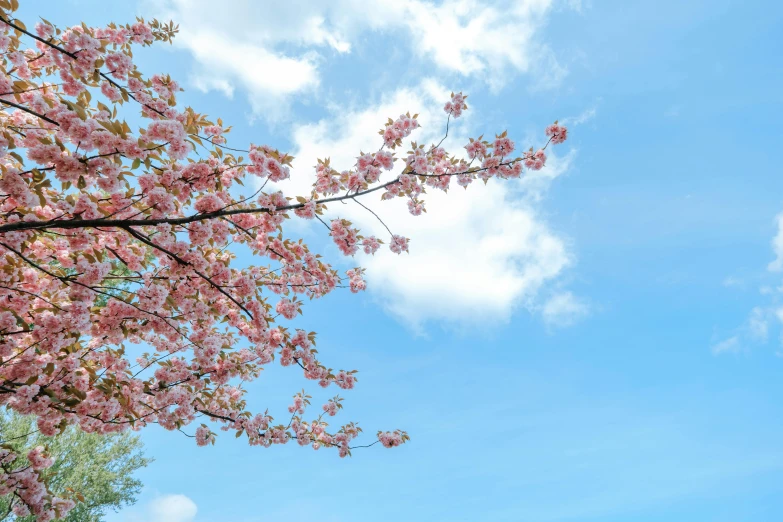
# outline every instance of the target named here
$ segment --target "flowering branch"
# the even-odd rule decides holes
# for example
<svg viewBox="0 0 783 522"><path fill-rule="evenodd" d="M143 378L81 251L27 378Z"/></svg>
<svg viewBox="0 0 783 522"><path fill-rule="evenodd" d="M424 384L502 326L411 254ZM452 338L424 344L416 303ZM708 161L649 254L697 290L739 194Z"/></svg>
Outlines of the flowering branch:
<svg viewBox="0 0 783 522"><path fill-rule="evenodd" d="M60 29L43 20L33 31L13 16L18 0L0 0L0 165L0 405L36 417L40 433L53 437L72 424L87 432L108 433L155 424L176 432L201 420L262 447L294 441L303 446L333 448L342 457L357 448L398 446L410 440L404 430L378 431L373 442L357 441L362 431L354 421L332 428L326 420L342 409L341 397L332 398L310 422L303 419L311 398L303 389L288 408L288 424L275 424L271 414L249 411L242 383L256 379L274 360L324 387L355 388L356 370L333 370L320 361L314 332L289 327L307 299L323 298L339 287L356 293L367 289L361 266L341 273L300 239L287 236L287 219L316 219L323 223L338 249L346 256L375 255L385 240L366 235L345 218L326 219L327 204L352 200L380 220L388 233L388 248L396 254L409 251L409 239L393 233L366 200L375 192L383 202L402 198L413 216L425 212L425 189L448 191L454 179L459 186L513 179L545 166L547 145L564 142L568 131L556 123L546 128L546 145L520 153L504 131L491 140L471 139L459 155L442 148L453 124L467 108L465 95L454 93L444 107L447 116L444 138L428 147L415 142L403 153L403 141L419 128L418 115L408 113L387 121L379 132L383 144L373 153L361 153L350 170L336 171L328 159L318 161L311 193L289 198L266 185L289 179L293 157L269 146L252 144L245 149L226 145L230 127L177 103L178 83L168 75L145 76L133 62L133 47L171 41L178 28L172 23L138 20L132 24ZM14 467L15 456L0 451L0 490L14 494L13 512L21 517L31 512L44 522L66 514L73 501L52 497L38 471L48 462L41 451L27 457L32 467ZM121 116L126 103L141 109L142 125L133 130ZM259 265L238 268L232 246L247 248ZM199 425L192 436L201 447L217 440L207 423ZM143 346L149 351L132 362L125 353L125 342ZM243 195L240 187L248 179L258 183Z"/></svg>

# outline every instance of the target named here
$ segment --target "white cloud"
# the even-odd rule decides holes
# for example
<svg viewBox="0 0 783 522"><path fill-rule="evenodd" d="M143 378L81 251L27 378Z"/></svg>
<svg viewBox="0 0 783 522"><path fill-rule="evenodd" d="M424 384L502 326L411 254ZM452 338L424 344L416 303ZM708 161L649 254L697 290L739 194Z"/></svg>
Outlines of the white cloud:
<svg viewBox="0 0 783 522"><path fill-rule="evenodd" d="M715 356L723 353L735 353L740 351L740 344L738 336L734 336L717 343L712 346L712 352Z"/></svg>
<svg viewBox="0 0 783 522"><path fill-rule="evenodd" d="M597 106L593 106L583 111L582 113L575 117L571 117L565 118L560 121L561 124L569 127L573 127L581 125L586 123L594 119L598 111ZM599 97L599 103L601 100Z"/></svg>
<svg viewBox="0 0 783 522"><path fill-rule="evenodd" d="M219 33L207 30L185 32L180 40L190 48L199 65L199 70L194 73L197 79L197 84L203 88L217 88L225 93L233 91L233 86L225 77L234 78L242 84L248 94L248 99L255 113L264 113L274 116L275 107L290 95L316 87L319 83L314 56L306 54L293 58L271 52L260 46L230 39Z"/></svg>
<svg viewBox="0 0 783 522"><path fill-rule="evenodd" d="M234 87L230 82L223 78L213 77L206 75L193 74L190 79L191 83L199 90L203 92L208 92L212 90L216 90L221 92L229 99L233 98L234 91Z"/></svg>
<svg viewBox="0 0 783 522"><path fill-rule="evenodd" d="M501 0L491 3L474 0L446 0L437 4L422 0L335 0L328 2L317 0L272 3L249 0L225 0L217 10L212 0L145 0L149 11L159 18L175 20L181 27L174 44L191 52L197 64L192 74L193 82L199 89L220 91L230 96L238 85L244 89L255 113L275 118L293 95L312 91L321 82L318 67L323 50L347 54L367 33L382 31L389 39L389 45L404 48L440 70L483 79L494 89L500 89L514 74L532 72L534 86L540 88L558 87L568 72L538 35L552 9L554 0Z"/></svg>
<svg viewBox="0 0 783 522"><path fill-rule="evenodd" d="M489 84L497 88L502 87L506 80L505 70L526 72L538 65L536 83L545 88L557 86L567 74L567 70L560 64L549 48L536 42L534 37L552 6L552 0L520 0L509 2L488 3L469 0L446 1L437 7L428 2L410 0L403 2L395 1L404 13L404 21L413 36L413 47L419 55L431 57L437 66L466 75L481 74Z"/></svg>
<svg viewBox="0 0 783 522"><path fill-rule="evenodd" d="M722 281L722 285L726 287L744 287L744 281L740 278L732 276L728 276Z"/></svg>
<svg viewBox="0 0 783 522"><path fill-rule="evenodd" d="M272 119L279 118L293 94L311 91L319 85L317 66L318 56L305 48L290 56L275 49L276 44L288 42L287 35L304 38L300 43L318 45L324 37L315 18L284 16L296 10L292 3L287 3L289 10L275 10L271 4L245 1L225 2L230 8L215 8L214 2L203 0L149 0L151 10L158 18L174 20L181 27L173 45L189 50L196 62L190 78L195 87L203 91L218 90L231 99L237 86L243 89L254 112ZM292 29L291 34L285 31L286 26Z"/></svg>
<svg viewBox="0 0 783 522"><path fill-rule="evenodd" d="M778 230L776 235L772 241L772 247L776 257L768 266L768 271L778 272L783 270L783 213L781 213L776 216L776 221Z"/></svg>
<svg viewBox="0 0 783 522"><path fill-rule="evenodd" d="M195 518L198 511L197 505L190 498L185 495L179 494L169 494L154 499L149 503L148 510L151 517L148 522L192 522Z"/></svg>
<svg viewBox="0 0 783 522"><path fill-rule="evenodd" d="M532 88L536 91L543 91L558 88L569 74L568 68L559 62L554 52L549 48L545 46L541 46L533 51L537 56L536 61L534 63ZM500 68L494 68L491 72L493 73L489 84L497 89L503 86L505 82L503 76L498 76L500 81L494 79ZM527 70L527 68L521 68L521 70Z"/></svg>
<svg viewBox="0 0 783 522"><path fill-rule="evenodd" d="M571 9L577 12L582 13L584 9L588 9L592 7L592 2L589 0L566 0L566 5Z"/></svg>
<svg viewBox="0 0 783 522"><path fill-rule="evenodd" d="M550 325L559 326L567 326L572 324L586 316L589 312L589 307L584 301L578 298L568 291L555 294L548 299L544 305L542 311L542 315L545 322Z"/></svg>
<svg viewBox="0 0 783 522"><path fill-rule="evenodd" d="M713 348L713 353L718 353L726 351L737 351L740 344L745 345L752 343L766 343L770 336L770 330L778 329L780 343L783 347L783 285L767 284L760 285L759 291L766 302L753 308L745 322L733 332L735 336L723 342L727 344L720 343ZM768 272L778 272L783 271L783 211L775 217L777 231L771 242L775 258L767 267ZM743 286L743 280L729 277L723 281L724 286ZM734 338L736 343L728 343ZM716 347L723 348L716 351ZM728 350L735 347L737 350Z"/></svg>
<svg viewBox="0 0 783 522"><path fill-rule="evenodd" d="M740 351L742 347L757 343L768 343L770 329L776 326L777 320L783 323L783 308L777 308L768 305L766 306L757 306L752 309L744 323L732 332L734 335L724 340L713 345L711 348L713 354L718 355L724 353L735 353Z"/></svg>
<svg viewBox="0 0 783 522"><path fill-rule="evenodd" d="M769 326L767 315L763 309L759 307L755 307L751 312L747 325L748 332L752 339L763 342L767 342Z"/></svg>
<svg viewBox="0 0 783 522"><path fill-rule="evenodd" d="M573 262L564 240L549 228L539 215L533 199L526 197L526 182L492 180L486 187L479 181L466 190L454 185L447 195L432 189L425 196L428 213L418 217L410 216L403 201L380 202L376 196L364 199L394 232L411 238L410 253L398 256L383 248L374 256L357 255L356 263L366 267L370 290L390 312L414 327L432 319L465 324L508 320L516 305L531 305L542 287L559 276ZM340 171L352 167L359 152L377 149L380 141L377 131L387 119L408 111L418 112L423 128L410 138L429 144L439 139L445 119L441 107L449 92L434 81L428 80L414 88L401 89L384 97L376 106L335 110L332 116L316 123L297 126L293 134L295 168L291 179L281 186L288 195L308 194L314 177L315 159L330 157L333 166ZM328 218L343 217L355 222L365 233L388 239L388 233L378 220L356 203L329 205ZM470 127L470 113L453 125L444 146L455 153L467 142L466 127ZM552 155L552 165L564 164ZM548 167L560 175L565 169ZM517 145L526 150L525 142Z"/></svg>

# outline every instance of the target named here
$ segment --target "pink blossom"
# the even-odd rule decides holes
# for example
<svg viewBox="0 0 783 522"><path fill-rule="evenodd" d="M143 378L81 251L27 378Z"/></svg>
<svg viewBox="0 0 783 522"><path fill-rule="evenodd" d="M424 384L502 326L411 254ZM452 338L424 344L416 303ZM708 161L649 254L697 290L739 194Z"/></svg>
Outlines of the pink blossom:
<svg viewBox="0 0 783 522"><path fill-rule="evenodd" d="M125 79L133 66L130 57L123 53L110 53L106 55L105 62L105 66L111 75L119 79Z"/></svg>
<svg viewBox="0 0 783 522"><path fill-rule="evenodd" d="M366 289L366 283L363 278L363 270L359 269L352 269L347 271L347 274L349 278L349 286L352 293L357 293Z"/></svg>
<svg viewBox="0 0 783 522"><path fill-rule="evenodd" d="M303 204L303 208L296 209L294 211L296 215L305 219L313 219L316 215L316 204L314 200L310 200Z"/></svg>
<svg viewBox="0 0 783 522"><path fill-rule="evenodd" d="M463 110L467 110L467 106L465 102L466 96L460 92L451 94L451 99L444 107L444 111L455 119L461 116Z"/></svg>
<svg viewBox="0 0 783 522"><path fill-rule="evenodd" d="M539 170L543 168L546 162L546 156L543 150L539 150L534 153L532 152L526 152L524 158L524 162L526 167L532 170Z"/></svg>
<svg viewBox="0 0 783 522"><path fill-rule="evenodd" d="M226 206L224 202L217 195L213 194L207 194L198 199L194 206L197 211L205 213L215 212L221 209Z"/></svg>
<svg viewBox="0 0 783 522"><path fill-rule="evenodd" d="M196 436L196 444L199 446L206 446L210 444L214 444L215 440L214 434L205 426L203 425L196 429L195 438Z"/></svg>
<svg viewBox="0 0 783 522"><path fill-rule="evenodd" d="M392 239L390 245L390 250L397 254L401 254L403 251L408 252L408 245L409 239L398 235L392 235Z"/></svg>
<svg viewBox="0 0 783 522"><path fill-rule="evenodd" d="M551 137L551 142L554 144L559 144L564 142L567 138L567 128L561 125L558 125L557 122L546 128L545 134Z"/></svg>
<svg viewBox="0 0 783 522"><path fill-rule="evenodd" d="M484 157L487 153L487 147L483 142L479 140L475 140L471 139L468 145L465 146L466 152L467 150L469 158L480 158Z"/></svg>
<svg viewBox="0 0 783 522"><path fill-rule="evenodd" d="M45 450L43 446L38 446L28 452L27 458L34 470L38 471L44 469L51 467L53 463L53 459L49 457L45 454Z"/></svg>
<svg viewBox="0 0 783 522"><path fill-rule="evenodd" d="M410 213L415 216L419 216L423 212L424 208L422 203L411 198L408 202L408 208Z"/></svg>
<svg viewBox="0 0 783 522"><path fill-rule="evenodd" d="M333 220L331 224L331 234L334 242L345 256L353 256L358 250L358 229L351 227L345 220Z"/></svg>
<svg viewBox="0 0 783 522"><path fill-rule="evenodd" d="M275 308L277 312L284 316L287 319L293 319L297 315L298 311L297 309L298 307L297 303L292 301L287 298L282 298L278 303Z"/></svg>
<svg viewBox="0 0 783 522"><path fill-rule="evenodd" d="M493 154L497 156L503 157L511 154L514 150L514 143L509 138L505 137L500 137L495 140L493 147Z"/></svg>
<svg viewBox="0 0 783 522"><path fill-rule="evenodd" d="M40 22L35 25L35 31L38 36L44 39L48 39L52 37L54 33L54 29L51 25Z"/></svg>
<svg viewBox="0 0 783 522"><path fill-rule="evenodd" d="M340 408L342 408L342 404L340 403L341 399L339 397L335 397L322 406L323 411L330 416L335 416Z"/></svg>
<svg viewBox="0 0 783 522"><path fill-rule="evenodd" d="M380 241L374 236L368 236L363 239L362 243L363 249L366 254L374 254L380 247Z"/></svg>
<svg viewBox="0 0 783 522"><path fill-rule="evenodd" d="M120 90L106 80L101 85L101 91L110 101L115 102L119 101L122 98Z"/></svg>

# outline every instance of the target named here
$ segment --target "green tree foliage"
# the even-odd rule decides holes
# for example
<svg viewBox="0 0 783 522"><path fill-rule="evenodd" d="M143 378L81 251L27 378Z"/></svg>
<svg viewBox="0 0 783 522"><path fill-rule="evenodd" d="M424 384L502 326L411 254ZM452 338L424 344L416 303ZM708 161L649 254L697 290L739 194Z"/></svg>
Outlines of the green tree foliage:
<svg viewBox="0 0 783 522"><path fill-rule="evenodd" d="M134 503L143 483L132 476L135 471L149 464L153 460L144 457L141 439L131 432L107 435L85 433L73 426L57 437L46 437L37 433L35 418L6 412L0 414L0 440L13 448L22 460L29 450L37 446L45 446L55 461L54 465L46 471L50 490L60 496L78 499L76 506L63 521L70 522L99 522L108 509L116 510ZM18 522L34 522L34 517L14 518L13 514L3 517L9 510L10 496L0 497L0 520L14 520Z"/></svg>

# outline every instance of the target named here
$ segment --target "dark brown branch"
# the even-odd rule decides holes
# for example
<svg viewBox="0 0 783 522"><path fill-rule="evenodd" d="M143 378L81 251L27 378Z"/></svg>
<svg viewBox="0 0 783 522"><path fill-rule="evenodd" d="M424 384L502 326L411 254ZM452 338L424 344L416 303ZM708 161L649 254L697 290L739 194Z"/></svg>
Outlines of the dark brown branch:
<svg viewBox="0 0 783 522"><path fill-rule="evenodd" d="M44 221L22 221L0 225L0 234L12 231L39 230L51 228L62 229L91 228L104 227L108 228L113 227L123 228L145 226L155 226L161 224L182 225L190 223L234 215L282 212L299 209L305 206L302 202L275 208L253 208L224 210L213 212L201 213L177 218L133 219L110 219L100 218L85 220L74 219L61 221L50 220ZM386 188L400 182L399 176L393 180L359 192L318 200L318 205L322 205L327 203L354 199ZM422 174L406 172L402 175L429 177L455 176L463 174L474 173L502 166L511 165L522 160L516 159L501 163L494 167L480 168L466 171L436 175Z"/></svg>
<svg viewBox="0 0 783 522"><path fill-rule="evenodd" d="M59 126L59 123L51 119L44 115L35 112L21 105L8 101L4 99L0 99L0 103L2 103L12 107L16 108L50 123Z"/></svg>
<svg viewBox="0 0 783 522"><path fill-rule="evenodd" d="M47 40L45 40L15 24L10 21L0 17L0 22L2 22L30 37L58 51L75 59L77 59L76 54L68 52L68 51L54 44Z"/></svg>
<svg viewBox="0 0 783 522"><path fill-rule="evenodd" d="M207 276L192 266L192 264L184 260L172 252L158 245L130 227L121 227L134 237L151 247L156 249L164 253L177 262L186 266L190 266L194 273L196 274L229 299L250 317L251 321L254 318L251 312L241 303L235 299L232 295L227 292L219 285L214 282Z"/></svg>

